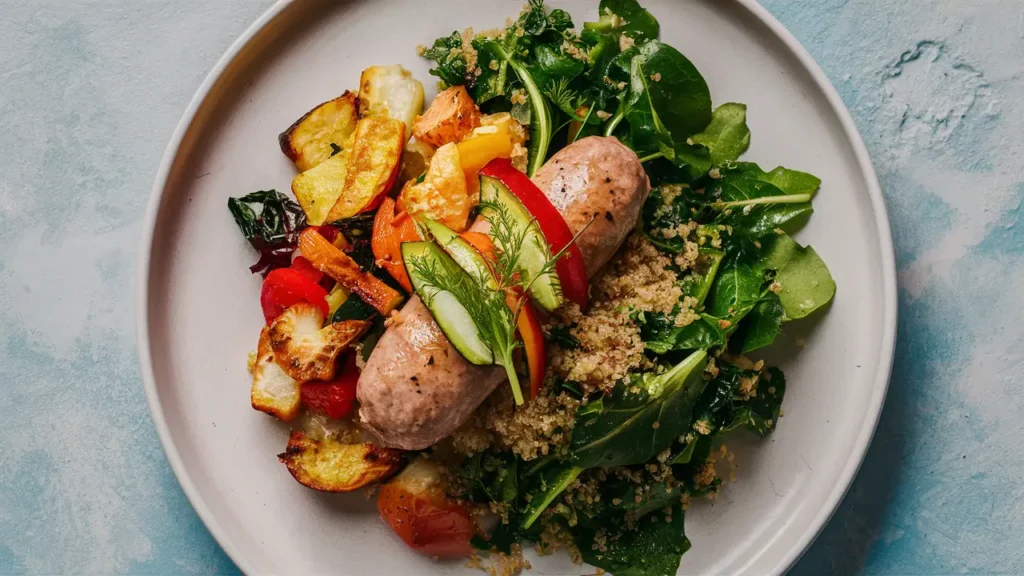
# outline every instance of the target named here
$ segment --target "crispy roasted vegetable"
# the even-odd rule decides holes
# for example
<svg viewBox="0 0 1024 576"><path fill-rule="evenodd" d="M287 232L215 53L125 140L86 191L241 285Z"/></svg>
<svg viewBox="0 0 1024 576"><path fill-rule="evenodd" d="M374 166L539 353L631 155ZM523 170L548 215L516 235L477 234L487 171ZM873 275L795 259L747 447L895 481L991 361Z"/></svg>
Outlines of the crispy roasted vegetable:
<svg viewBox="0 0 1024 576"><path fill-rule="evenodd" d="M306 436L302 431L292 431L286 451L277 456L299 483L312 489L327 492L350 492L372 483L381 481L396 473L402 463L402 455L399 450L377 447L370 443L346 444L330 438L315 440Z"/></svg>
<svg viewBox="0 0 1024 576"><path fill-rule="evenodd" d="M437 95L423 115L418 118L413 127L413 133L416 139L438 147L448 143L458 142L480 125L480 111L464 87L460 85L448 88Z"/></svg>
<svg viewBox="0 0 1024 576"><path fill-rule="evenodd" d="M270 342L270 328L265 326L261 332L254 365L252 370L253 378L251 389L251 404L254 409L274 416L284 421L292 421L299 413L301 405L300 383L288 376L276 362Z"/></svg>
<svg viewBox="0 0 1024 576"><path fill-rule="evenodd" d="M406 130L404 122L388 117L374 117L359 119L351 147L346 152L348 156L346 176L338 199L327 215L326 221L331 222L347 218L376 207L384 194L389 191L398 173L406 140Z"/></svg>
<svg viewBox="0 0 1024 576"><path fill-rule="evenodd" d="M424 100L424 92L423 85L413 77L412 73L399 64L386 66L373 66L363 71L360 79L359 98L359 117L376 116L386 116L403 121L406 126L406 133L411 134L414 121L423 108Z"/></svg>
<svg viewBox="0 0 1024 576"><path fill-rule="evenodd" d="M292 191L306 215L309 224L318 226L324 224L332 207L336 204L344 186L348 172L348 167L352 137L345 143L346 149L312 168L297 175L292 181Z"/></svg>
<svg viewBox="0 0 1024 576"><path fill-rule="evenodd" d="M328 241L315 229L307 228L299 235L299 250L318 269L332 278L348 290L360 296L362 300L386 316L403 300L401 294L371 274L362 270L354 260Z"/></svg>
<svg viewBox="0 0 1024 576"><path fill-rule="evenodd" d="M404 187L400 195L400 207L413 216L424 215L440 222L459 233L466 228L470 211L475 204L473 197L468 193L465 174L460 161L459 148L454 144L446 144L437 150L432 159L423 181L418 183L411 181Z"/></svg>
<svg viewBox="0 0 1024 576"><path fill-rule="evenodd" d="M324 312L318 307L306 302L300 302L289 307L270 326L269 343L277 363L286 374L299 383L315 380L330 380L335 376L338 355L343 351L369 328L369 322L352 320L323 326Z"/></svg>
<svg viewBox="0 0 1024 576"><path fill-rule="evenodd" d="M321 104L303 116L279 136L279 144L285 155L292 160L300 171L305 172L329 158L341 148L356 128L358 105L356 95L347 91L341 96Z"/></svg>

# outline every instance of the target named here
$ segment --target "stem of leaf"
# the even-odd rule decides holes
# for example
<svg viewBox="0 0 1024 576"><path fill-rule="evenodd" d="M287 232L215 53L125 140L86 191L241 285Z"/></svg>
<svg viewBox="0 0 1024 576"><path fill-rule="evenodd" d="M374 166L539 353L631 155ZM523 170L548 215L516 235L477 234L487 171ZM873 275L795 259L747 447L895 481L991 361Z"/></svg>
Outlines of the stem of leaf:
<svg viewBox="0 0 1024 576"><path fill-rule="evenodd" d="M664 153L660 152L657 152L640 158L640 162L643 163L659 158L664 157Z"/></svg>
<svg viewBox="0 0 1024 576"><path fill-rule="evenodd" d="M522 405L524 400L516 371L511 357L502 360L501 365L505 368L513 393L516 405Z"/></svg>
<svg viewBox="0 0 1024 576"><path fill-rule="evenodd" d="M790 204L810 202L812 198L812 194L797 194L793 195L769 196L765 197L719 203L719 205L724 208L748 206L749 205L772 204Z"/></svg>
<svg viewBox="0 0 1024 576"><path fill-rule="evenodd" d="M612 136L615 130L624 117L624 113L620 108L610 120L604 132L604 136Z"/></svg>

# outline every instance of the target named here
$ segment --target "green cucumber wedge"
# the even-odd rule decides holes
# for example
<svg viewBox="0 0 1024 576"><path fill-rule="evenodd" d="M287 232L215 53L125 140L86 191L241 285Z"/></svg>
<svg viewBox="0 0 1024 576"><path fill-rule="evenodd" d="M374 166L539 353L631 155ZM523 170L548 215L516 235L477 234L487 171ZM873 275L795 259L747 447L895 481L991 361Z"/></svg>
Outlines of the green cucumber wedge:
<svg viewBox="0 0 1024 576"><path fill-rule="evenodd" d="M424 220L424 225L436 241L453 260L482 286L495 291L498 285L485 259L472 245L447 226L428 218Z"/></svg>
<svg viewBox="0 0 1024 576"><path fill-rule="evenodd" d="M406 242L401 245L402 258L414 288L447 338L470 363L477 365L489 365L495 362L493 349L483 339L470 313L456 298L450 291L442 290L428 282L423 273L425 268L433 266L449 275L464 275L468 283L473 281L467 272L460 267L458 263L434 242Z"/></svg>
<svg viewBox="0 0 1024 576"><path fill-rule="evenodd" d="M529 286L528 292L541 307L550 312L560 307L564 300L557 273L553 267L541 275L544 266L553 256L544 236L531 214L518 198L503 183L492 177L482 176L480 180L481 184L481 216L494 222L493 209L487 204L499 204L506 210L517 228L517 234L525 234L519 263L524 275L524 285ZM505 250L498 235L491 233L498 250Z"/></svg>

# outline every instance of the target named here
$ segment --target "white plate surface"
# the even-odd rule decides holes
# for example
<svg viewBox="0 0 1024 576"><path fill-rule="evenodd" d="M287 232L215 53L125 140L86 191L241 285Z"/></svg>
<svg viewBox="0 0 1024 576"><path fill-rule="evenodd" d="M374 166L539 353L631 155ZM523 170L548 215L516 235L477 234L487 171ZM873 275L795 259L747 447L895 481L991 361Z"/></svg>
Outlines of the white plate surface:
<svg viewBox="0 0 1024 576"><path fill-rule="evenodd" d="M227 198L260 189L288 190L295 169L277 147L277 134L310 107L358 84L359 71L372 64L402 63L426 84L430 98L434 82L413 49L455 29L496 27L518 10L523 1L410 0L338 2L298 0L275 5L232 46L201 87L172 138L156 180L144 230L139 287L139 344L143 375L154 420L175 473L201 518L234 561L247 573L423 574L464 572L461 563L436 564L411 552L391 534L362 495L325 495L301 488L275 459L286 443L286 428L248 407L247 354L254 349L262 321L258 300L260 281L246 270L255 256L237 230L226 207ZM880 191L864 146L843 104L811 58L767 12L750 0L648 0L643 2L662 22L662 39L688 55L709 82L714 102L746 102L753 141L746 157L768 168L780 165L816 173L824 182L810 223L796 238L815 247L832 271L839 289L827 316L802 328L808 343L798 356L783 350L777 355L789 379L784 416L768 441L740 438L729 443L738 453L737 483L727 485L719 501L692 505L685 524L694 548L683 558L680 574L780 573L792 564L813 539L842 498L866 451L883 403L891 364L896 313L895 278L890 232ZM536 574L592 574L559 556L534 562ZM550 2L570 11L577 24L595 17L596 1ZM792 341L797 333L789 326L784 337Z"/></svg>

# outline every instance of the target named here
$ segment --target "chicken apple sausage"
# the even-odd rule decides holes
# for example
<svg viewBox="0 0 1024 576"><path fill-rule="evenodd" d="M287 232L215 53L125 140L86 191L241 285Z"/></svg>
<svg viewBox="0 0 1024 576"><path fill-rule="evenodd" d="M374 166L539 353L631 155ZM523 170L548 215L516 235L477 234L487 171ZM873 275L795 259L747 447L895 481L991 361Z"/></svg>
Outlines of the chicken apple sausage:
<svg viewBox="0 0 1024 576"><path fill-rule="evenodd" d="M401 310L396 321L382 336L362 372L357 387L361 422L384 446L412 450L423 449L449 435L468 419L475 408L506 378L504 369L498 366L476 366L465 360L447 339L419 298L414 296ZM650 188L649 181L635 153L613 138L589 137L580 140L559 151L536 173L533 180L561 213L574 235L591 223L577 240L589 276L593 274L610 259L635 225ZM478 222L473 228L486 227L486 222Z"/></svg>

